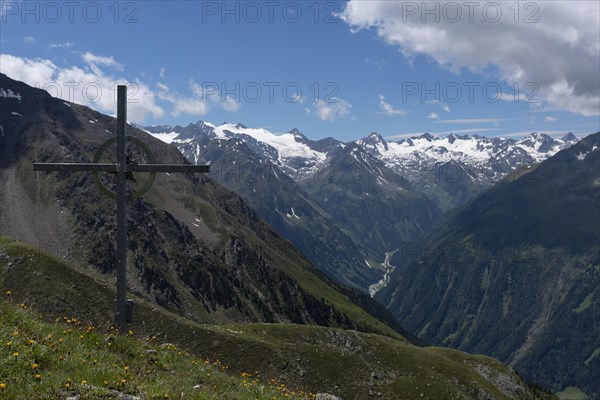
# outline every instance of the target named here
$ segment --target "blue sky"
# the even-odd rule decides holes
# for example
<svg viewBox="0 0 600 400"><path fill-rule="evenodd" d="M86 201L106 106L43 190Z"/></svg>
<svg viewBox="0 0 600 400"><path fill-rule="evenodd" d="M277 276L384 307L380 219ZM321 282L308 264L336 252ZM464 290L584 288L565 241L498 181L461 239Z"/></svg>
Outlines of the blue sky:
<svg viewBox="0 0 600 400"><path fill-rule="evenodd" d="M560 136L569 131L582 135L600 130L600 38L600 10L597 1L504 3L500 8L485 0L468 7L461 2L417 2L355 0L339 2L295 2L273 1L242 2L182 1L69 2L0 1L0 72L46 89L52 94L87 105L110 115L114 114L114 83L130 83L129 119L144 124L182 124L203 120L218 124L228 120L281 133L296 127L311 139L333 136L341 140L354 140L376 130L387 138L431 132L444 135L450 132L519 137L534 131Z"/></svg>

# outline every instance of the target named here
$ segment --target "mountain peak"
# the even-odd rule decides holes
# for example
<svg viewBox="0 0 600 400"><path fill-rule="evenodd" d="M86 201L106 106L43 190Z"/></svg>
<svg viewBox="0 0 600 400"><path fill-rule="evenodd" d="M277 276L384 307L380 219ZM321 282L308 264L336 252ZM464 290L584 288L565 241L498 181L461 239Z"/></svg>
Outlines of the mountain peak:
<svg viewBox="0 0 600 400"><path fill-rule="evenodd" d="M426 141L432 141L434 139L432 135L427 132L423 134L418 137L421 138L428 140Z"/></svg>
<svg viewBox="0 0 600 400"><path fill-rule="evenodd" d="M577 142L578 140L578 138L571 132L568 133L560 139L566 142Z"/></svg>
<svg viewBox="0 0 600 400"><path fill-rule="evenodd" d="M287 132L295 137L296 142L304 143L308 141L308 140L304 134L302 132L295 128Z"/></svg>
<svg viewBox="0 0 600 400"><path fill-rule="evenodd" d="M373 132L358 142L363 146L370 152L375 153L380 152L376 149L379 147L383 147L383 149L388 150L388 145L384 138L377 132Z"/></svg>
<svg viewBox="0 0 600 400"><path fill-rule="evenodd" d="M235 127L238 129L248 129L246 128L248 127L243 124L239 122L235 124Z"/></svg>
<svg viewBox="0 0 600 400"><path fill-rule="evenodd" d="M542 143L550 141L553 141L552 137L544 133L533 132L531 133L521 140L521 142L528 143Z"/></svg>

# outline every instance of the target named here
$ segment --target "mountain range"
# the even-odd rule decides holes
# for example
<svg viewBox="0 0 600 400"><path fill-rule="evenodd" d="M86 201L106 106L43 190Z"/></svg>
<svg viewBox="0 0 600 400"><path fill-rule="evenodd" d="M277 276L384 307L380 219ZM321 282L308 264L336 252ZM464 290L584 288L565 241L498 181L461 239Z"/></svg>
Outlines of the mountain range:
<svg viewBox="0 0 600 400"><path fill-rule="evenodd" d="M333 279L373 294L386 284L387 274L393 267L385 260L405 242L417 240L433 226L444 212L465 203L510 173L543 160L576 142L577 138L570 133L561 139L554 139L544 134L533 133L521 140L452 135L442 138L426 134L416 137L387 142L378 132L353 142L344 143L332 138L311 141L296 129L277 135L265 129L249 128L240 123L217 125L200 121L183 127L165 125L141 127L150 134L175 146L193 163L206 163L214 166L212 177L236 192L282 235L298 246L311 262Z"/></svg>
<svg viewBox="0 0 600 400"><path fill-rule="evenodd" d="M325 251L317 253L313 263L334 279L365 289L366 272L378 271L368 290L391 311L407 330L432 343L492 355L517 368L525 377L558 391L572 386L593 398L599 391L595 372L600 352L597 303L594 288L598 286L599 194L598 133L580 141L570 133L559 139L533 132L522 140L452 135L442 138L427 134L389 142L376 132L354 142L342 143L331 138L312 143L296 130L281 135L228 123L218 126L202 122L188 125L186 136L160 133L165 127L144 129L179 148L190 160L209 163L219 158L220 169L227 168L229 151L224 144L233 140L255 158L251 163L269 163L273 177L266 193L277 193L282 172L288 177L285 193L298 193L327 213L330 223L351 239L352 247L338 247L337 254L350 255L359 250L365 264L357 262L348 276L342 256L330 259ZM255 199L255 192L231 187L249 201L264 205L260 215L268 220L273 210L280 211L267 197ZM290 221L303 219L289 199L284 216ZM322 224L308 231L320 243ZM290 231L280 233L306 251ZM215 150L208 153L196 144L201 142ZM197 125L206 127L192 133Z"/></svg>
<svg viewBox="0 0 600 400"><path fill-rule="evenodd" d="M392 333L392 329L367 314L347 297L361 293L344 292L311 265L290 243L279 236L237 195L209 178L182 174L159 174L151 190L142 198L129 202L129 286L133 292L166 308L194 320L221 322L278 322L310 323L361 329ZM2 97L0 148L3 184L0 202L0 233L61 255L72 263L92 268L105 274L114 274L116 259L114 201L99 192L90 173L73 173L37 174L32 172L32 162L91 162L97 148L113 135L114 119L78 105L57 100L48 94L2 76L2 87L21 94L21 98ZM127 131L131 136L142 138L159 162L180 164L186 161L178 150L132 127ZM140 188L145 177L140 173L132 189Z"/></svg>
<svg viewBox="0 0 600 400"><path fill-rule="evenodd" d="M407 329L432 343L494 356L513 366L527 377L557 390L570 386L580 388L593 399L600 395L600 310L598 298L600 283L600 133L596 133L561 151L539 164L510 175L467 204L447 214L420 243L407 243L390 261L399 267L391 274L390 283L377 296Z"/></svg>
<svg viewBox="0 0 600 400"><path fill-rule="evenodd" d="M253 211L242 198L210 178L180 174L161 174L145 197L130 201L128 209L128 288L138 305L135 329L142 334L180 342L185 346L232 360L251 371L262 370L285 377L293 384L327 389L345 394L346 398L373 396L384 398L445 397L507 399L555 398L526 384L510 370L493 360L446 349L416 347L384 309L364 294L332 282L310 264L292 244L281 237ZM99 191L90 173L33 173L32 162L90 162L99 146L114 135L115 119L81 106L51 97L47 92L33 88L0 74L0 236L0 258L0 286L24 307L31 307L48 319L70 312L101 324L111 324L116 257L114 202ZM169 146L130 125L128 134L144 141L159 163L180 163L188 162L175 147ZM381 176L397 191L396 185L410 191L408 184L381 170ZM147 177L137 173L138 183L130 183L130 190L137 190ZM128 149L141 157L141 149L131 144ZM366 152L356 157L368 161ZM14 239L22 240L30 245L16 243ZM110 187L110 177L103 177Z"/></svg>

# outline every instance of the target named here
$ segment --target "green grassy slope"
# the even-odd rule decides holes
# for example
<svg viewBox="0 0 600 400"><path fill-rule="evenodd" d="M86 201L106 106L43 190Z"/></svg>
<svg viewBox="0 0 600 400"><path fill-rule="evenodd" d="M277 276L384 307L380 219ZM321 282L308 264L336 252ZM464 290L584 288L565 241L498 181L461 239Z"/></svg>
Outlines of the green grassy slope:
<svg viewBox="0 0 600 400"><path fill-rule="evenodd" d="M265 380L256 372L243 372L238 375L227 372L229 367L217 359L209 359L181 350L174 344L162 344L154 337L119 337L89 324L85 324L74 317L64 317L56 322L45 322L37 312L29 310L26 305L13 302L9 291L0 307L0 399L57 399L79 395L86 399L109 399L124 394L146 399L256 399L267 400L315 398L315 394L307 391L287 389L285 384L274 379Z"/></svg>
<svg viewBox="0 0 600 400"><path fill-rule="evenodd" d="M173 398L184 391L184 398L213 399L261 399L279 395L278 384L285 381L290 391L332 392L345 399L364 399L372 395L385 399L478 399L551 399L555 398L525 385L517 375L494 359L438 348L421 348L390 337L316 326L285 324L239 324L215 325L199 324L171 313L138 297L135 322L131 327L133 336L144 341L117 338L109 347L114 299L113 284L94 271L83 271L26 245L4 238L0 242L0 292L4 298L1 319L0 382L7 385L3 394L9 398L52 398L77 391L88 398L101 398L107 390L128 390L144 399L160 398L166 394ZM241 372L259 373L265 388L254 384L245 386L240 377ZM37 312L47 321L70 319L80 321L83 328L41 322ZM159 364L148 364L146 350L157 350ZM191 364L208 358L212 363L220 361L211 367ZM48 336L65 341L58 350ZM203 391L197 393L189 388L200 383ZM221 365L228 365L227 372L234 377L221 374ZM165 343L172 343L182 350L168 351L170 346ZM276 381L274 390L268 386L272 378ZM26 344L31 338L36 344L31 348ZM14 309L19 305L35 312ZM27 357L13 356L15 350ZM87 325L95 328L86 333ZM6 342L13 340L9 350ZM17 332L15 339L7 337Z"/></svg>

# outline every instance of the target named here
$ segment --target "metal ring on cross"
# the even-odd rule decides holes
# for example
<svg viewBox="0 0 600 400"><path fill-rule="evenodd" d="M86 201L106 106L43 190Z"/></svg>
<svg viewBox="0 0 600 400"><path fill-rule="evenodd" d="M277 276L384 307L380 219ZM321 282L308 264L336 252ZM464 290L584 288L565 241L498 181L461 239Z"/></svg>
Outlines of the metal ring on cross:
<svg viewBox="0 0 600 400"><path fill-rule="evenodd" d="M131 136L126 136L125 140L128 142L133 142L142 149L147 156L150 164L156 164L155 159L153 154L145 143L138 139ZM154 182L156 176L156 172L150 172L149 177L143 187L131 194L131 198L134 199L141 197L150 189ZM109 147L117 142L117 137L113 137L105 142L99 147L94 156L94 163L98 163L102 155ZM93 178L96 184L104 194L112 198L116 198L116 193L113 192L104 185L100 179L97 170L93 174Z"/></svg>

